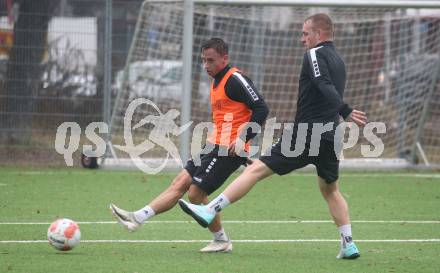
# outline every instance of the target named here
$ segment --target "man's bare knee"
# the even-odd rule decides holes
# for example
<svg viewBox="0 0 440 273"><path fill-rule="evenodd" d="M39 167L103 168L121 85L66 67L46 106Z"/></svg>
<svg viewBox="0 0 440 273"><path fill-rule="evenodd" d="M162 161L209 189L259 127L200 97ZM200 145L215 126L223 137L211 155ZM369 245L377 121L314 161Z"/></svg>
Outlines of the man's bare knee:
<svg viewBox="0 0 440 273"><path fill-rule="evenodd" d="M189 174L179 174L172 182L169 187L168 190L179 196L180 196L179 199L182 196L187 192L191 185L192 180Z"/></svg>
<svg viewBox="0 0 440 273"><path fill-rule="evenodd" d="M253 176L257 177L258 180L260 180L274 173L273 172L270 168L268 168L266 164L259 160L254 160L254 163L249 166L245 168L244 173L248 173L247 175Z"/></svg>
<svg viewBox="0 0 440 273"><path fill-rule="evenodd" d="M318 177L318 181L320 190L322 194L325 199L330 198L335 195L339 193L339 189L337 181L334 182L329 184L325 182L326 181L322 178Z"/></svg>
<svg viewBox="0 0 440 273"><path fill-rule="evenodd" d="M206 203L207 199L207 194L195 185L191 185L188 191L188 198L191 203L195 204L199 204Z"/></svg>

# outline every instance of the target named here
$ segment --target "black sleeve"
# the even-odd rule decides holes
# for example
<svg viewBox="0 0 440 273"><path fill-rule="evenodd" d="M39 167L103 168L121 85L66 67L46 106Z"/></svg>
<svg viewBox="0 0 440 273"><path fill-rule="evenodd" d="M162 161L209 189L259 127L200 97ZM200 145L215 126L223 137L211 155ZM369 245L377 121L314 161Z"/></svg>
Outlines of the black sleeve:
<svg viewBox="0 0 440 273"><path fill-rule="evenodd" d="M331 78L329 70L330 69L328 63L322 53L321 53L316 49L312 49L306 52L304 61L308 63L310 77L315 85L320 91L327 101L337 109L339 113L345 120L352 111L349 105L344 102L337 90Z"/></svg>
<svg viewBox="0 0 440 273"><path fill-rule="evenodd" d="M268 115L269 110L263 98L249 78L239 73L234 73L228 80L225 86L225 92L228 97L232 100L243 103L252 111L252 114L249 122L255 122L262 127ZM245 135L245 143L257 135L257 133L252 133L251 127L250 129L249 127Z"/></svg>

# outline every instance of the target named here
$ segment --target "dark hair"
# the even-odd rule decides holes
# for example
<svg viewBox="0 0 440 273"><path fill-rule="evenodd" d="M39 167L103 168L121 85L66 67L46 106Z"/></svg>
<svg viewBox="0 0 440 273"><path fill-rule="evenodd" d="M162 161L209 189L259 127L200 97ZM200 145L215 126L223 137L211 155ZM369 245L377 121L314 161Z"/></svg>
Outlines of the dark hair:
<svg viewBox="0 0 440 273"><path fill-rule="evenodd" d="M228 54L228 45L220 38L212 38L207 41L203 43L201 47L201 51L203 51L210 48L214 49L217 53L223 56Z"/></svg>
<svg viewBox="0 0 440 273"><path fill-rule="evenodd" d="M319 29L326 33L328 36L332 37L333 35L333 24L331 18L326 14L322 13L318 13L311 16L310 16L303 21L306 21L311 20L313 24L313 28L314 30Z"/></svg>

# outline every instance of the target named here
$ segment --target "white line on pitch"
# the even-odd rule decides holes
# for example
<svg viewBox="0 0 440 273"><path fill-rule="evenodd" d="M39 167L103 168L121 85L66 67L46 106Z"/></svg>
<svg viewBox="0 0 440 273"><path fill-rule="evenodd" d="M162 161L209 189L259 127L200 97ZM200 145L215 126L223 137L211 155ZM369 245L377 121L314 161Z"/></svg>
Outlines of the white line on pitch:
<svg viewBox="0 0 440 273"><path fill-rule="evenodd" d="M272 220L256 220L238 221L231 220L227 221L222 221L223 223L236 224L325 224L329 223L333 224L333 221L329 220L278 220L280 221ZM401 220L355 220L350 223L383 224L440 224L440 220L407 220L409 221ZM161 221L147 221L146 224L170 224L168 223L177 224L196 224L192 221L168 220L170 221L165 220ZM47 225L52 224L49 222L0 222L0 225ZM77 223L81 225L106 224L116 224L116 221L77 221Z"/></svg>
<svg viewBox="0 0 440 273"><path fill-rule="evenodd" d="M210 240L82 240L81 243L200 243L211 242ZM233 240L234 243L297 243L320 242L340 242L340 239L279 239L273 240L267 239L269 240ZM371 243L436 243L440 242L440 239L389 239L379 240L381 239L373 240L356 240L356 242ZM48 240L10 240L8 241L0 241L0 243L7 244L20 243L24 244L41 243L48 243Z"/></svg>
<svg viewBox="0 0 440 273"><path fill-rule="evenodd" d="M440 174L420 173L389 173L385 172L381 173L380 172L378 173L352 173L340 174L340 177L344 178L345 177L398 177L423 178L427 178L440 179ZM316 173L297 173L293 172L288 175L291 176L305 176L310 177L308 176L316 177Z"/></svg>

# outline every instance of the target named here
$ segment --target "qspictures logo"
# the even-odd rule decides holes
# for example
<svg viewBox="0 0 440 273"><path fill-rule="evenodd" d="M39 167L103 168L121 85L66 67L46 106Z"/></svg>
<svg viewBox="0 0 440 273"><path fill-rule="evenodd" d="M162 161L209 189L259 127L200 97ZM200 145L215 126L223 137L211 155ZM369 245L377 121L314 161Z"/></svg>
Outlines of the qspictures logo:
<svg viewBox="0 0 440 273"><path fill-rule="evenodd" d="M216 125L211 122L201 122L195 125L192 121L180 126L176 125L176 118L181 114L178 110L172 109L164 113L150 100L143 98L134 99L128 106L123 119L123 138L126 145L112 145L117 149L128 154L134 165L142 171L149 174L156 174L163 170L170 159L174 160L179 166L184 167L177 146L172 142L171 137L180 135L194 125L191 142L191 156L196 166L201 164L201 155L213 152L214 145L204 145L202 141L204 133L211 135ZM266 121L262 135L262 146L251 145L248 151L244 152L244 133L235 141L237 156L246 156L250 157L256 154L261 150L265 156L270 156L272 145L281 145L281 153L287 157L295 157L304 153L307 138L310 142L310 148L308 152L310 156L318 156L321 139L324 133L334 131L334 145L335 153L338 159L343 159L343 151L353 147L359 142L361 130L354 122L342 122L335 127L334 122L324 123L301 123L297 124L291 123L277 123L275 117ZM55 150L63 156L67 166L73 166L73 153L79 149L82 131L80 125L75 122L64 122L57 129L55 144ZM384 145L378 134L386 134L386 125L381 122L369 122L362 129L362 134L369 144L361 144L361 155L370 158L378 157L384 152ZM97 134L109 134L109 125L103 122L92 122L86 128L84 132L87 139L95 145L83 145L83 152L86 156L101 157L105 155L107 147L105 140ZM142 160L141 156L157 146L167 151L166 157L159 166L151 166ZM226 113L222 128L218 128L225 143L220 143L220 147L226 148L218 150L219 156L227 156L227 148L231 133L229 125L233 117L231 113ZM136 110L142 106L148 106L155 110L154 114L148 114L132 126ZM249 128L253 133L261 134L262 128L258 123L248 122L239 127L238 132L247 132ZM149 133L141 143L135 144L133 138L133 131L140 129L147 125ZM278 141L274 144L275 131L284 128ZM295 134L296 140L292 141Z"/></svg>

